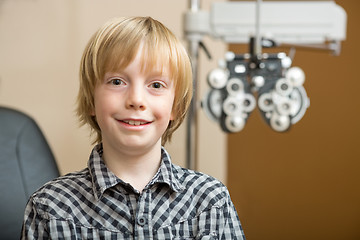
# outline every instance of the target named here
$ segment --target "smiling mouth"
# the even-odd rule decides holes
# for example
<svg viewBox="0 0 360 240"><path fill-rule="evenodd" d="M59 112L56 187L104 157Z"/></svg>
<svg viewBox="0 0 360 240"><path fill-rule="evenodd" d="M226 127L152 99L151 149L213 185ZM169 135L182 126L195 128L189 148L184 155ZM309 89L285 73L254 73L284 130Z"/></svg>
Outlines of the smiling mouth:
<svg viewBox="0 0 360 240"><path fill-rule="evenodd" d="M129 120L120 120L125 123L133 126L137 126L144 125L150 123L150 122L143 121Z"/></svg>

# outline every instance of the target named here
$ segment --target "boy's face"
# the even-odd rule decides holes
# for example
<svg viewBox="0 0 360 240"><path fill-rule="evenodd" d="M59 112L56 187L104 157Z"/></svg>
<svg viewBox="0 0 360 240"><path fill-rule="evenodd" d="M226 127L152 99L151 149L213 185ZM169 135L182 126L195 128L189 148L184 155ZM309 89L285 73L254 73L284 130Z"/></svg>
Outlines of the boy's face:
<svg viewBox="0 0 360 240"><path fill-rule="evenodd" d="M103 80L97 83L94 96L95 108L93 113L96 117L97 121L102 133L102 139L104 146L110 147L114 150L137 151L145 150L158 144L161 145L161 137L167 128L170 120L173 120L172 108L174 99L174 87L173 82L169 77L169 72L165 69L157 69L145 68L145 71L141 71L141 51L138 51L137 55L133 61L124 70L117 72L110 72L106 73Z"/></svg>

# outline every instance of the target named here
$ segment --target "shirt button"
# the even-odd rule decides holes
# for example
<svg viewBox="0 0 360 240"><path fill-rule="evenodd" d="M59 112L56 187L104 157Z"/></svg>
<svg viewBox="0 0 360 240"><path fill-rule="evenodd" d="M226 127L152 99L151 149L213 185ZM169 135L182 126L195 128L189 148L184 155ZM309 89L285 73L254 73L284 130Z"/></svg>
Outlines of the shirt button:
<svg viewBox="0 0 360 240"><path fill-rule="evenodd" d="M138 218L137 222L140 226L144 226L146 223L146 218L142 216Z"/></svg>

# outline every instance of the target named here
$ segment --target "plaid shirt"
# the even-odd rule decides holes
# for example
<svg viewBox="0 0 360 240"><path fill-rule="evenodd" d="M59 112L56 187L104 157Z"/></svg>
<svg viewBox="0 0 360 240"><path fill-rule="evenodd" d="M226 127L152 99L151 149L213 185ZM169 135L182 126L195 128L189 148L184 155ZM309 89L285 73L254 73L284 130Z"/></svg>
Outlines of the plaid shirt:
<svg viewBox="0 0 360 240"><path fill-rule="evenodd" d="M170 158L166 150L162 148L162 161L158 172L140 194L130 185L118 178L109 170L101 159L102 153L102 145L98 144L93 150L88 163L88 168L76 173L72 173L56 179L45 185L31 196L26 208L22 234L22 239L232 239L245 239L239 219L226 187L215 179L204 174L181 168L171 163Z"/></svg>

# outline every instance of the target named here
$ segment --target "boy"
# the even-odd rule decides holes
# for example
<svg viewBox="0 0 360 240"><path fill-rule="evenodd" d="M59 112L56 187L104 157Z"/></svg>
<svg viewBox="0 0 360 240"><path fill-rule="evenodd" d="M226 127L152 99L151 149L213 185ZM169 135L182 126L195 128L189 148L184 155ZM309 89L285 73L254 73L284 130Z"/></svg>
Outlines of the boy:
<svg viewBox="0 0 360 240"><path fill-rule="evenodd" d="M50 182L32 195L26 208L22 235L22 239L217 239L244 239L242 228L226 187L218 181L206 175L173 165L167 152L162 146L167 142L183 120L192 96L192 79L190 62L185 49L172 33L161 23L148 17L114 19L104 25L90 40L82 57L80 73L80 86L77 111L82 124L89 124L96 134L97 138L86 169L76 173L71 173Z"/></svg>

